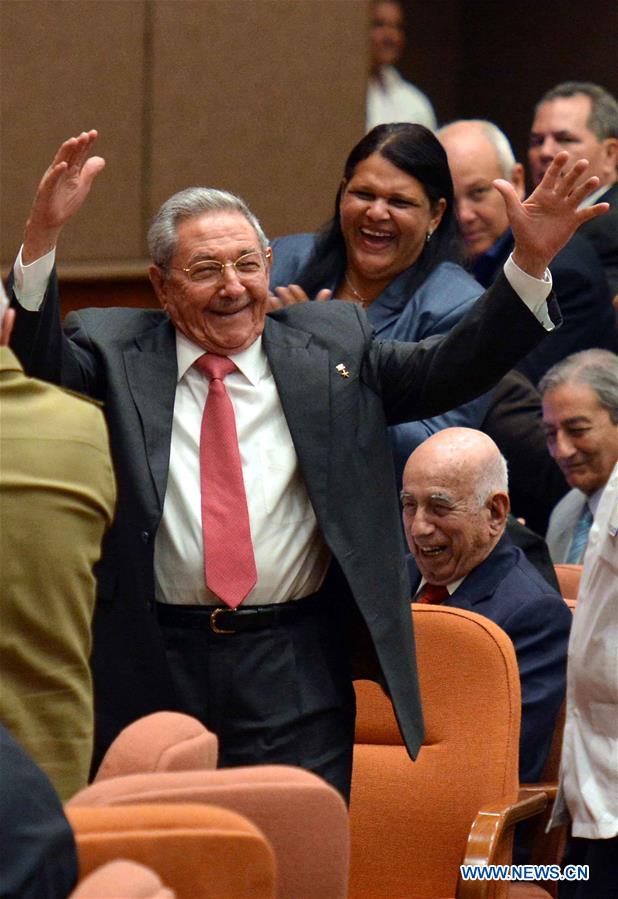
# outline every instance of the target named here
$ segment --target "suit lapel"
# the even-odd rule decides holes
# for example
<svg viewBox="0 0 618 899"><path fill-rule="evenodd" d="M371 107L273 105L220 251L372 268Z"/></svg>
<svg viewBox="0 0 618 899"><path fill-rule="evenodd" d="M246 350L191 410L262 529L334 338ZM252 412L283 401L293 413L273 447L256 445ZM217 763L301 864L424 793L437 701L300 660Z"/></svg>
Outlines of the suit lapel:
<svg viewBox="0 0 618 899"><path fill-rule="evenodd" d="M573 538L575 527L583 509L586 498L584 493L575 488L567 497L571 500L565 509L562 518L558 523L558 533L555 541L556 553L559 558L566 558Z"/></svg>
<svg viewBox="0 0 618 899"><path fill-rule="evenodd" d="M493 596L499 584L503 579L513 563L513 553L515 549L509 537L505 534L487 558L468 575L460 586L451 597L447 604L455 607L475 611L475 607L488 598Z"/></svg>
<svg viewBox="0 0 618 899"><path fill-rule="evenodd" d="M174 403L177 380L177 364L175 344L175 331L169 320L165 319L159 325L144 332L124 354L125 368L130 392L139 414L142 425L146 455L161 509L163 504L167 480Z"/></svg>
<svg viewBox="0 0 618 899"><path fill-rule="evenodd" d="M287 325L267 316L263 338L263 345L273 373L281 403L305 479L306 484L315 510L324 509L327 498L329 447L330 443L330 379L329 354L327 350L316 345L310 333Z"/></svg>

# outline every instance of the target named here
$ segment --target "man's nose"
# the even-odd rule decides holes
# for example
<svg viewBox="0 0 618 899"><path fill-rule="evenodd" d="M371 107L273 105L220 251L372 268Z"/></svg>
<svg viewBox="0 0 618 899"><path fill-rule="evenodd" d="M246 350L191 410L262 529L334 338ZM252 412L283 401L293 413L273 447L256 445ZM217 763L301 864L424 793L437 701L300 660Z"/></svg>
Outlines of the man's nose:
<svg viewBox="0 0 618 899"><path fill-rule="evenodd" d="M227 263L222 270L222 283L219 290L229 296L238 296L242 294L245 289L240 279L237 271L234 265L230 263Z"/></svg>
<svg viewBox="0 0 618 899"><path fill-rule="evenodd" d="M432 533L434 526L430 519L426 516L422 510L417 510L415 514L411 518L409 525L409 529L412 536L415 537L426 536Z"/></svg>
<svg viewBox="0 0 618 899"><path fill-rule="evenodd" d="M463 224L469 223L473 221L475 214L471 204L464 200L456 201L456 215L459 221Z"/></svg>
<svg viewBox="0 0 618 899"><path fill-rule="evenodd" d="M570 438L565 434L559 430L556 435L552 454L555 459L566 459L572 456L575 452L575 448Z"/></svg>
<svg viewBox="0 0 618 899"><path fill-rule="evenodd" d="M552 160L556 156L560 149L560 148L554 138L548 134L538 148L541 158L548 160Z"/></svg>

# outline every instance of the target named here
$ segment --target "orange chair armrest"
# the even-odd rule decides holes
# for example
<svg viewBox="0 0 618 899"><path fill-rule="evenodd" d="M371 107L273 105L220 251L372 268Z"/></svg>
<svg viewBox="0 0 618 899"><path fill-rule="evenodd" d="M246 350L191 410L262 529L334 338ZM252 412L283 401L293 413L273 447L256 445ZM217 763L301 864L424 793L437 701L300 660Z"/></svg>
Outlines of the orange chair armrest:
<svg viewBox="0 0 618 899"><path fill-rule="evenodd" d="M521 798L526 795L540 792L545 793L548 799L553 802L557 796L558 784L555 782L538 782L540 783L520 784L520 789L519 794Z"/></svg>
<svg viewBox="0 0 618 899"><path fill-rule="evenodd" d="M498 802L484 807L477 814L471 828L463 861L464 865L493 865L511 862L509 841L515 825L522 821L539 815L545 810L547 803L547 795L539 790L528 794L520 794L515 802ZM491 896L507 895L508 882L476 881L465 881L460 877L458 882L457 899L487 899ZM505 859L504 852L509 848L508 857Z"/></svg>

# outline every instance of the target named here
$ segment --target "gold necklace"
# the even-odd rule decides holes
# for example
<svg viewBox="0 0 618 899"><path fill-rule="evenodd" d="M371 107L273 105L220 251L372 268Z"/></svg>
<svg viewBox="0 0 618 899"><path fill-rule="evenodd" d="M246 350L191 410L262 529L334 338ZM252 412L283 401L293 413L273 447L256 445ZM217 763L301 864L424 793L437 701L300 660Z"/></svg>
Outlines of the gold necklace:
<svg viewBox="0 0 618 899"><path fill-rule="evenodd" d="M370 305L372 301L365 298L357 291L345 272L344 277L346 283L352 292L356 299L358 299L363 307L365 308Z"/></svg>

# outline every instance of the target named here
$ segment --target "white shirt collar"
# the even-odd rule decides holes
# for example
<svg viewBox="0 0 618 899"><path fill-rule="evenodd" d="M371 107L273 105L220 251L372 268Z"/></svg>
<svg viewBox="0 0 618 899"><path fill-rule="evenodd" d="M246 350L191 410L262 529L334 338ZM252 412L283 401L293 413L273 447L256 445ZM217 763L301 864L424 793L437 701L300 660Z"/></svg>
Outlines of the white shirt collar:
<svg viewBox="0 0 618 899"><path fill-rule="evenodd" d="M267 358L262 346L262 339L261 334L248 348L236 354L229 354L229 358L233 360L239 370L254 387L265 374L268 365ZM178 372L176 380L180 381L198 358L204 354L204 349L188 339L176 329L176 345Z"/></svg>
<svg viewBox="0 0 618 899"><path fill-rule="evenodd" d="M595 191L588 196L579 204L578 208L580 209L589 207L595 204L613 185L611 184L606 184L601 186Z"/></svg>
<svg viewBox="0 0 618 899"><path fill-rule="evenodd" d="M446 588L450 596L454 593L465 579L465 576L457 580L446 585ZM427 582L425 578L422 578L417 592L418 593Z"/></svg>
<svg viewBox="0 0 618 899"><path fill-rule="evenodd" d="M591 513L592 513L593 519L596 515L597 510L602 495L605 488L605 484L589 497L588 497L586 501Z"/></svg>

